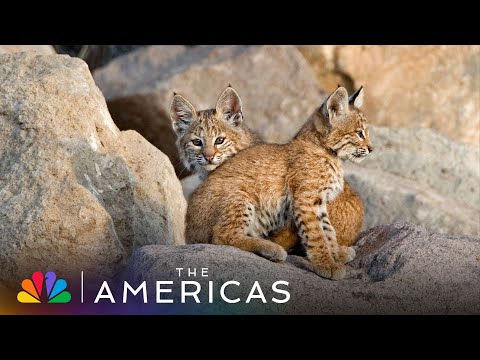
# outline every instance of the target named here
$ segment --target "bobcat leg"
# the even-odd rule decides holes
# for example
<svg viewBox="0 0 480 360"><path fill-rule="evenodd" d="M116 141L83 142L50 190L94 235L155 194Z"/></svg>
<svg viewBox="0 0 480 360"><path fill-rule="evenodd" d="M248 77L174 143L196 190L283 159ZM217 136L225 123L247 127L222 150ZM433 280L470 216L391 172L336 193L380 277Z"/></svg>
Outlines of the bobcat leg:
<svg viewBox="0 0 480 360"><path fill-rule="evenodd" d="M323 232L327 239L327 243L329 247L334 260L343 264L350 262L354 259L356 254L355 250L351 247L339 245L336 237L337 231L330 222L326 207L322 210L321 210L318 218L320 222ZM332 240L335 239L335 241Z"/></svg>
<svg viewBox="0 0 480 360"><path fill-rule="evenodd" d="M213 244L228 245L233 246L246 251L251 252L266 258L269 260L276 262L284 261L286 259L287 255L286 251L280 246L268 240L260 238L243 235L234 236L228 237L222 234L216 235L214 234L213 240Z"/></svg>
<svg viewBox="0 0 480 360"><path fill-rule="evenodd" d="M345 276L346 271L344 265L336 262L334 258L338 256L338 245L336 241L335 231L328 220L325 198L320 204L315 204L315 200L309 196L301 193L295 194L294 211L295 224L298 230L298 234L306 249L307 253L307 257L315 266L317 274L323 277L336 280L341 279ZM321 215L317 216L317 206Z"/></svg>
<svg viewBox="0 0 480 360"><path fill-rule="evenodd" d="M279 245L267 240L258 237L246 235L246 230L253 215L251 206L246 205L244 209L240 206L235 206L226 211L221 217L213 229L212 243L215 244L234 246L243 250L254 253L275 262L284 261L287 256L286 251Z"/></svg>

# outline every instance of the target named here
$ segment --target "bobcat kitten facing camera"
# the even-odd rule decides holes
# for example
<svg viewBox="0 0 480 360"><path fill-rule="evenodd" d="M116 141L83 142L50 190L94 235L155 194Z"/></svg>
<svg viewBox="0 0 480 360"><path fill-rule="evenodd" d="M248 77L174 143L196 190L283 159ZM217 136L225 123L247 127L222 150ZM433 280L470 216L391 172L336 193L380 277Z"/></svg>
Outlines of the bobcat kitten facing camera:
<svg viewBox="0 0 480 360"><path fill-rule="evenodd" d="M242 112L242 102L238 93L229 85L221 94L214 109L198 111L181 95L175 94L171 104L171 112L172 124L177 136L177 145L180 156L187 168L197 173L203 180L216 168L242 150L257 144L263 143L262 139L246 125ZM345 180L343 191L331 202L327 204L327 208L330 220L337 233L337 240L340 245L349 246L353 245L363 223L364 209L362 201ZM271 234L270 240L282 246L286 250L292 249L299 242L296 229L291 225ZM187 243L191 241L187 237Z"/></svg>
<svg viewBox="0 0 480 360"><path fill-rule="evenodd" d="M372 151L366 119L360 109L363 99L363 91L361 87L350 99L345 88L339 87L310 118L291 142L283 145L273 144L256 145L243 150L210 174L191 196L186 214L186 240L191 243L209 243L235 246L241 249L255 253L273 261L284 261L287 255L283 247L267 239L270 233L283 229L295 229L317 274L325 278L340 279L345 276L345 263L352 260L356 254L352 247L338 245L336 231L331 221L327 207L343 190L344 183L341 159L359 162ZM230 100L217 105L227 122L238 119L242 112L234 114L230 110L232 105ZM178 111L182 124L197 114L192 107Z"/></svg>
<svg viewBox="0 0 480 360"><path fill-rule="evenodd" d="M170 113L174 130L177 136L177 146L180 157L186 168L199 175L202 180L206 178L208 174L239 151L253 145L262 143L261 138L253 131L244 124L243 120L241 100L235 90L230 85L223 92L217 101L215 109L197 111L182 95L174 94Z"/></svg>

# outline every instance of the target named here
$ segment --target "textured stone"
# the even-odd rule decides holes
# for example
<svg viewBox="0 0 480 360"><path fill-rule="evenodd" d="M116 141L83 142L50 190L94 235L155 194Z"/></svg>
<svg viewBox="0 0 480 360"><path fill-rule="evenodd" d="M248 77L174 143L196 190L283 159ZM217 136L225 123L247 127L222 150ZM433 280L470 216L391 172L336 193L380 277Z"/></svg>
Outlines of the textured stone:
<svg viewBox="0 0 480 360"><path fill-rule="evenodd" d="M293 136L311 113L325 98L318 90L314 74L306 61L294 46L201 46L190 48L178 46L150 46L118 58L106 66L95 71L95 80L107 99L109 109L116 124L122 129L135 129L170 157L179 176L188 175L180 162L175 145L175 135L172 130L169 109L173 91L182 94L194 104L198 110L214 107L216 100L224 88L230 83L239 93L243 101L243 112L247 123L265 137L268 141L285 142Z"/></svg>
<svg viewBox="0 0 480 360"><path fill-rule="evenodd" d="M360 196L366 205L366 212L364 228L369 228L376 225L398 221L407 221L421 225L432 231L443 233L480 235L480 149L476 146L454 142L428 129L402 129L371 127L370 134L375 150L359 165L345 164L345 177Z"/></svg>
<svg viewBox="0 0 480 360"><path fill-rule="evenodd" d="M374 226L395 221L406 221L421 225L432 231L449 234L468 234L480 236L480 212L470 207L466 206L423 184L397 176L382 171L362 168L361 166L349 165L345 172L345 177L361 198L365 206L365 216L363 230Z"/></svg>
<svg viewBox="0 0 480 360"><path fill-rule="evenodd" d="M351 91L355 91L352 79L338 70L336 64L336 53L339 46L333 45L299 45L297 47L310 64L316 76L320 88L328 91L332 91L337 88L338 84L341 84Z"/></svg>
<svg viewBox="0 0 480 360"><path fill-rule="evenodd" d="M394 127L427 127L432 128L452 139L478 145L480 141L480 123L479 119L480 107L480 45L464 45L460 46L440 45L393 46L378 45L356 46L333 46L309 46L299 48L315 69L320 86L327 91L333 90L336 85L330 80L333 76L343 80L342 84L351 88L364 85L367 92L365 99L365 110L373 124Z"/></svg>
<svg viewBox="0 0 480 360"><path fill-rule="evenodd" d="M0 45L0 54L8 53L27 52L35 52L41 54L49 55L56 54L56 52L53 47L54 46L48 45Z"/></svg>
<svg viewBox="0 0 480 360"><path fill-rule="evenodd" d="M378 127L373 127L371 131L371 138L376 150L361 163L362 168L368 168L382 170L427 186L441 194L469 207L480 210L480 150L478 146L455 142L429 129L401 129Z"/></svg>
<svg viewBox="0 0 480 360"><path fill-rule="evenodd" d="M201 244L174 247L153 245L140 248L132 257L124 278L128 279L131 284L138 284L145 279L149 285L158 280L173 280L173 293L166 295L176 303L167 308L174 313L259 314L480 314L480 239L466 236L450 236L430 233L421 227L403 223L378 226L361 234L358 244L357 257L348 267L347 278L339 281L326 280L309 271L311 264L304 258L289 256L285 263L274 263L255 255L233 247ZM180 281L198 281L202 287L199 298L202 303L198 304L189 296L183 306L180 302ZM279 280L287 281L291 298L287 303L279 304L272 302L272 296L283 300L283 295L275 294L271 288L273 283ZM231 305L220 300L219 287L229 280L239 281L240 286L230 285L227 292L229 299L240 298L240 302ZM247 305L245 301L255 281L259 281L267 303L255 298ZM187 277L186 270L180 278L176 268L198 268L208 268L208 277ZM208 304L208 281L213 281L214 303ZM155 311L161 311L162 304L155 304Z"/></svg>
<svg viewBox="0 0 480 360"><path fill-rule="evenodd" d="M86 64L81 60L67 56L19 53L0 56L0 169L0 279L12 286L35 271L58 271L64 276L76 274L81 270L102 276L111 276L120 268L136 246L147 244L171 244L184 242L184 228L183 221L186 205L181 186L167 157L135 132L120 132L111 119L104 98L95 84Z"/></svg>

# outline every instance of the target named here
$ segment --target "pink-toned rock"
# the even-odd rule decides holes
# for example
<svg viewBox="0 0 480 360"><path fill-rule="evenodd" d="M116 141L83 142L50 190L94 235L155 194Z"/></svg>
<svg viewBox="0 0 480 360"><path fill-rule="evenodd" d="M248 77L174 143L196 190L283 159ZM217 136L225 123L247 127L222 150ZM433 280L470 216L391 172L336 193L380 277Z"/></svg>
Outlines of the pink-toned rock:
<svg viewBox="0 0 480 360"><path fill-rule="evenodd" d="M299 48L316 71L318 81L322 88L329 91L336 85L333 79L342 80L344 85L354 87L364 85L368 94L365 98L365 111L373 124L394 127L430 127L452 139L478 145L480 141L480 123L479 119L480 107L480 46L476 45L451 46L445 45L388 46L369 45L365 46L305 46Z"/></svg>

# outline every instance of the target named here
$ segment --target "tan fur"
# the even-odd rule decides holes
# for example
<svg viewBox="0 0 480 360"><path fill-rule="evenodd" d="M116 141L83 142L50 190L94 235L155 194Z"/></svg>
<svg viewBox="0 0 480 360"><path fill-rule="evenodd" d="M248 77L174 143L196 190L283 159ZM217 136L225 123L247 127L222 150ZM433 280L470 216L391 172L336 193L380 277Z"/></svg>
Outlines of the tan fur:
<svg viewBox="0 0 480 360"><path fill-rule="evenodd" d="M347 181L344 181L344 189L332 202L327 204L327 209L331 223L335 230L337 235L337 241L339 245L350 247L354 244L362 226L365 212L363 202L350 186ZM297 231L294 226L287 226L272 235L270 240L281 246L287 251L293 248L297 243L300 240L297 235Z"/></svg>
<svg viewBox="0 0 480 360"><path fill-rule="evenodd" d="M243 149L262 142L261 137L244 124L241 109L241 100L233 88L227 87L218 99L216 108L197 112L193 106L181 95L175 94L172 103L171 115L174 129L177 135L177 145L181 159L187 169L199 174L203 180L211 171ZM221 144L216 144L216 140L220 138L224 139ZM202 145L196 145L193 141L200 141Z"/></svg>
<svg viewBox="0 0 480 360"><path fill-rule="evenodd" d="M286 227L295 228L306 250L308 259L315 265L316 273L326 278L339 279L345 275L344 263L353 259L355 253L352 248L338 245L336 233L328 214L327 203L331 203L344 188L343 171L340 159L361 160L372 150L365 118L359 109L364 94L361 88L349 101L346 89L339 87L311 117L293 140L285 145L269 144L257 145L244 150L228 161L219 166L191 196L186 217L186 240L191 243L209 243L235 246L265 257L273 261L283 261L286 257L285 249L267 239L269 235Z"/></svg>
<svg viewBox="0 0 480 360"><path fill-rule="evenodd" d="M203 180L217 167L240 151L256 144L262 143L262 139L246 125L243 116L241 126L234 126L230 123L214 109L199 111L193 110L196 114L195 119L191 121L185 131L179 131L175 124L180 119L175 113L180 107L174 108L175 101L172 101L172 121L177 134L177 145L180 156L187 168L198 173ZM337 233L337 240L340 245L347 246L353 246L363 223L364 211L363 202L346 181L343 190L327 207L331 222ZM293 248L299 240L296 229L292 226L288 226L272 234L270 239L281 246L286 250ZM225 136L224 144L215 148L215 158L219 164L215 166L205 166L204 153L209 154L203 147L197 147L192 144L192 139L199 138L205 143L213 144L218 136ZM219 104L227 98L232 97L241 104L240 96L230 85L222 93L217 102L216 108L220 108ZM183 106L190 103L179 95L175 96Z"/></svg>

